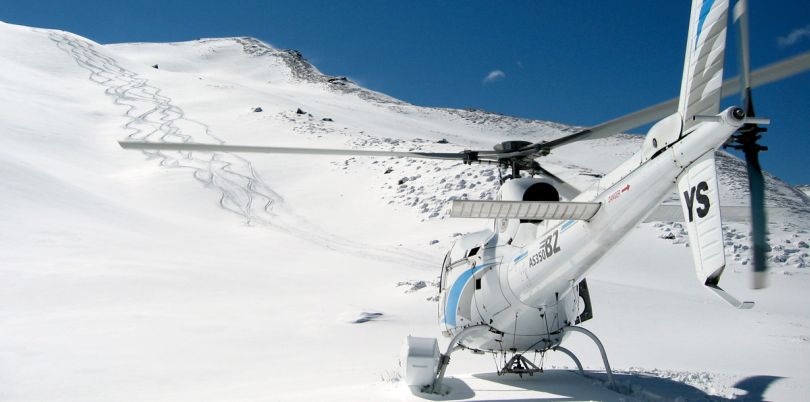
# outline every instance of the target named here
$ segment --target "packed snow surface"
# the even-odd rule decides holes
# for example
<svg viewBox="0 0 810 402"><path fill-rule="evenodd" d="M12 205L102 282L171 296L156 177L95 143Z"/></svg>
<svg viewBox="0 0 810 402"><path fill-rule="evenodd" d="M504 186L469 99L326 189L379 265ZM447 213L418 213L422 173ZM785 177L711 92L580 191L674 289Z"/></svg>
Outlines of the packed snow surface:
<svg viewBox="0 0 810 402"><path fill-rule="evenodd" d="M461 149L486 149L503 140L550 140L577 129L560 124L514 118L480 111L418 107L361 87L342 77L324 76L297 51L275 49L252 38L205 39L182 43L101 45L69 33L0 23L0 86L5 94L0 101L0 178L4 192L0 210L0 401L423 400L400 382L398 351L405 336L438 337L436 280L443 255L458 235L486 227L490 222L446 219L450 198L489 199L497 194L498 172L494 166L423 160L123 151L115 141L126 139L306 147L457 152ZM642 224L603 261L589 280L596 317L584 325L602 338L618 378L618 393L606 388L598 351L589 341L572 335L565 346L576 352L590 373L581 377L565 355L550 353L542 358L546 372L532 377L497 376L491 357L456 353L447 373L451 394L433 399L514 400L718 400L739 399L804 400L810 393L809 196L773 177L768 177L768 204L783 211L770 222L770 289L749 291L749 227L730 223L724 230L729 264L722 285L739 298L758 302L754 310L735 311L704 290L695 279L685 229L673 222ZM619 135L565 146L542 160L544 167L582 189L639 149L640 136ZM748 201L743 162L722 152L719 161L724 204L743 205Z"/></svg>

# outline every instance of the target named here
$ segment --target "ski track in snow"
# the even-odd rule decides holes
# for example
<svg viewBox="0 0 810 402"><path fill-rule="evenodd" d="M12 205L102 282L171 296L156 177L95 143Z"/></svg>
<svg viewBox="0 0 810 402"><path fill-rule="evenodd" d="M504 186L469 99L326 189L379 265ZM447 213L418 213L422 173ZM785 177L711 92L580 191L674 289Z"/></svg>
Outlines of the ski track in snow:
<svg viewBox="0 0 810 402"><path fill-rule="evenodd" d="M263 224L280 229L300 238L322 246L377 260L415 263L424 267L431 267L437 263L427 256L400 251L393 247L379 247L362 244L327 233L294 212L284 202L284 198L264 183L248 160L239 156L227 153L212 153L208 158L197 153L182 151L172 152L143 150L148 159L158 159L161 167L191 169L194 178L208 187L218 190L220 207L245 219L247 224ZM123 126L128 132L127 139L142 141L177 142L197 142L201 139L211 140L224 145L224 141L214 135L205 123L187 117L183 109L173 104L171 98L161 93L161 89L149 84L148 80L121 66L112 58L101 53L90 43L67 34L50 32L49 37L57 47L70 55L78 65L90 72L89 79L105 88L105 94L113 98L113 103L127 108L124 116L129 119Z"/></svg>

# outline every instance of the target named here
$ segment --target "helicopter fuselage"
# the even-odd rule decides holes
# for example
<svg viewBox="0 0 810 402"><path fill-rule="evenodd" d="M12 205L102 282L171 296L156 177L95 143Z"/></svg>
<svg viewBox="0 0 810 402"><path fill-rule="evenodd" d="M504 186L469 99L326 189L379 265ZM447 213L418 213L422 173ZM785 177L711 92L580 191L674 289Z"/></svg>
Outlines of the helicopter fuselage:
<svg viewBox="0 0 810 402"><path fill-rule="evenodd" d="M714 153L742 123L728 109L720 114L716 121L700 123L692 132L680 135L680 126L668 135L674 140L658 149L648 140L639 152L573 199L579 202L597 202L602 205L590 220L542 221L496 220L494 229L470 234L456 241L445 259L440 284L439 325L445 335L452 336L467 327L478 324L489 325L489 331L480 331L465 338L460 344L469 349L495 352L545 350L558 345L562 340L561 328L578 323L585 302L581 297L580 283L601 258L626 236L632 228L644 220L671 191L679 175L708 153ZM528 184L539 179L525 178L505 181L500 193L501 199L510 199ZM691 200L691 209L712 208L698 190L698 196Z"/></svg>

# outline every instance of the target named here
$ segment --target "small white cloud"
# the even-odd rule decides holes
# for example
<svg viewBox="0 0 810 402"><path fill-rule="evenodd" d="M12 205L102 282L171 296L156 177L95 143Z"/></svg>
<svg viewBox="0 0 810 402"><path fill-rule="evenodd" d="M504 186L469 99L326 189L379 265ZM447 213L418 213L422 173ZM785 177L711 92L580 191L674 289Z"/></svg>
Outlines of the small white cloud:
<svg viewBox="0 0 810 402"><path fill-rule="evenodd" d="M805 39L810 38L810 25L800 28L795 29L786 36L778 38L778 42L779 46L784 47L792 46L801 40Z"/></svg>
<svg viewBox="0 0 810 402"><path fill-rule="evenodd" d="M490 72L484 77L483 82L485 84L497 81L504 79L506 75L503 71L499 70L494 70Z"/></svg>

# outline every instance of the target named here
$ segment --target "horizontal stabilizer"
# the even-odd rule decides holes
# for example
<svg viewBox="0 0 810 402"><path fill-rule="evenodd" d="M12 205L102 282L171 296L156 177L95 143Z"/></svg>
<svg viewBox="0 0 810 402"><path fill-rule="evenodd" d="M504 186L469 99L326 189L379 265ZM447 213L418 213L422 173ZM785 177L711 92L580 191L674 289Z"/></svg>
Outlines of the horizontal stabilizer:
<svg viewBox="0 0 810 402"><path fill-rule="evenodd" d="M601 203L583 202L524 201L490 201L468 200L453 200L451 209L450 216L460 218L520 219L531 220L588 220L593 217L600 207Z"/></svg>
<svg viewBox="0 0 810 402"><path fill-rule="evenodd" d="M684 222L684 217L681 206L676 204L660 204L644 221L645 223L650 222ZM749 206L721 206L720 210L721 216L723 222L751 222L751 211ZM768 215L780 215L785 210L782 208L767 208Z"/></svg>

